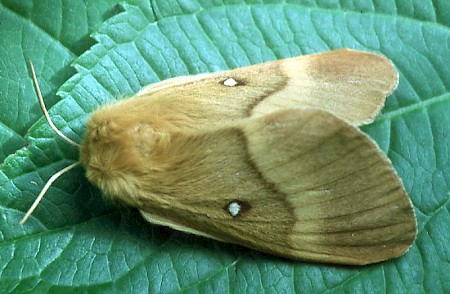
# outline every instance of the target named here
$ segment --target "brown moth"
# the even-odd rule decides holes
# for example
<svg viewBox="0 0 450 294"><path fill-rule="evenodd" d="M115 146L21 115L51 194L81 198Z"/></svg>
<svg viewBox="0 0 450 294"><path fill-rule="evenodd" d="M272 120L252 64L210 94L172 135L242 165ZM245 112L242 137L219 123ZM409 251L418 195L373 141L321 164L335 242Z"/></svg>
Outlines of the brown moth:
<svg viewBox="0 0 450 294"><path fill-rule="evenodd" d="M88 180L101 189L106 199L125 203L138 209L147 221L226 242L238 244L279 256L308 261L360 265L378 262L403 255L414 241L417 229L413 207L390 161L372 140L356 127L372 122L383 106L385 99L397 87L398 75L390 60L381 55L343 49L328 52L270 62L217 73L175 78L146 87L135 96L96 110L89 119L81 149L80 163L85 169ZM29 216L51 183L63 172L77 163L51 178L22 222ZM37 81L33 69L33 77L40 97ZM46 118L51 121L45 109Z"/></svg>

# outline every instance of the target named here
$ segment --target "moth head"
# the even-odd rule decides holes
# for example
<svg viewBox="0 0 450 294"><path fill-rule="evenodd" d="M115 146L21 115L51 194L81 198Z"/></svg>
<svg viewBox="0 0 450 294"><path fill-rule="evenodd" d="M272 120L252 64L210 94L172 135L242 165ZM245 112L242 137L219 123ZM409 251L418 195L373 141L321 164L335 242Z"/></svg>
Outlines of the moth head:
<svg viewBox="0 0 450 294"><path fill-rule="evenodd" d="M107 107L96 111L88 121L84 138L80 148L80 162L86 171L86 176L89 181L101 189L108 200L124 202L129 205L137 205L137 195L134 195L140 184L138 179L147 172L143 167L143 160L141 152L138 151L139 143L135 140L144 140L138 136L143 132L137 132L141 125L138 121L132 119ZM147 140L151 137L151 132L145 132Z"/></svg>
<svg viewBox="0 0 450 294"><path fill-rule="evenodd" d="M135 165L136 161L135 152L130 152L125 156L119 154L124 150L131 151L129 137L124 129L119 128L120 124L116 121L116 117L109 117L100 112L89 120L84 141L81 145L75 142L66 136L56 127L51 119L44 102L32 62L30 60L30 67L33 81L40 106L48 123L58 136L70 144L75 146L80 149L80 161L72 164L54 174L47 182L34 202L20 222L21 224L25 223L37 206L53 182L63 174L71 170L81 164L86 170L86 174L88 179L104 191L111 200L118 201L128 200L126 204L135 205L132 191L132 187L138 186L138 181L129 176L128 172L139 172L138 165ZM123 197L124 187L126 191L128 186L127 197ZM127 122L122 122L122 126L130 125Z"/></svg>

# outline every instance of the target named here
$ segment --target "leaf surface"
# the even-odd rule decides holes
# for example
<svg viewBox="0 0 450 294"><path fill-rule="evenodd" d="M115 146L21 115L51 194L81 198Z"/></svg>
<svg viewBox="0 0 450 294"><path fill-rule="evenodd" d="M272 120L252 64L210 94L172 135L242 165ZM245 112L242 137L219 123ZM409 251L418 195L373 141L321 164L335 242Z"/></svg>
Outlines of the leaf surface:
<svg viewBox="0 0 450 294"><path fill-rule="evenodd" d="M319 293L326 292L449 292L450 192L450 29L449 1L403 1L399 3L372 1L341 4L337 1L187 1L140 1L124 4L122 12L110 18L100 26L90 24L57 26L64 18L64 9L51 9L57 21L46 20L36 21L37 7L19 6L18 1L3 1L0 7L0 49L9 55L1 54L0 95L2 153L5 158L0 174L0 202L2 206L0 229L0 290L5 291L71 292L88 291L143 292L293 292ZM78 158L78 151L56 137L43 119L32 125L41 116L26 65L28 59L34 59L47 104L52 105L50 113L57 126L72 139L81 142L85 122L91 112L101 104L132 95L145 85L176 76L229 69L276 59L324 51L344 47L381 53L392 59L400 74L399 88L388 100L382 114L370 125L363 128L389 156L403 181L415 207L419 228L417 240L406 255L397 259L370 266L354 268L296 262L262 254L251 250L146 224L135 211L111 206L103 202L98 191L86 182L81 168L59 179L49 191L29 221L23 226L17 224L48 178L55 172ZM99 27L93 35L97 43L80 45L69 36L87 36L76 31L84 25L90 29ZM59 88L61 101L55 104L54 91ZM11 32L17 30L23 35L19 43ZM76 73L66 65L75 59ZM115 4L103 2L110 14Z"/></svg>

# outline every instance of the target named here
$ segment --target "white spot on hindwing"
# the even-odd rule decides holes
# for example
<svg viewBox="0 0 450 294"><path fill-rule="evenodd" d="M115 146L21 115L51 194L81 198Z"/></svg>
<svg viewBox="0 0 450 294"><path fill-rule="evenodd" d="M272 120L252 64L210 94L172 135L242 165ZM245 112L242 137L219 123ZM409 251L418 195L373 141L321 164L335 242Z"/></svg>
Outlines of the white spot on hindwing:
<svg viewBox="0 0 450 294"><path fill-rule="evenodd" d="M235 79L230 77L231 78L227 78L223 83L223 85L229 87L233 87L237 85L238 85L238 83Z"/></svg>
<svg viewBox="0 0 450 294"><path fill-rule="evenodd" d="M228 210L231 216L235 217L239 214L241 209L241 205L239 203L235 202L231 202L228 206Z"/></svg>

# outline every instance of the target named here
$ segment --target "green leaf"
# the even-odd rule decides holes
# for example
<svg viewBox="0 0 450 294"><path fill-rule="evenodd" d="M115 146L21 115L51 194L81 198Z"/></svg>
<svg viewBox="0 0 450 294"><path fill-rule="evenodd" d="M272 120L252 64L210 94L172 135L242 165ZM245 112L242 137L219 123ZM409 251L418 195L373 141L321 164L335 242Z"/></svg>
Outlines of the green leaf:
<svg viewBox="0 0 450 294"><path fill-rule="evenodd" d="M403 181L415 207L419 228L417 240L405 256L379 264L357 268L296 262L156 226L146 224L135 211L109 206L102 201L99 191L87 183L81 169L72 171L54 184L28 222L22 227L18 222L50 176L56 171L78 159L78 151L57 137L42 119L26 131L39 114L32 89L25 62L29 57L14 60L15 50L4 50L15 46L22 51L25 43L34 51L39 79L45 90L45 100L72 72L66 65L86 48L74 49L74 42L64 41L50 22L39 27L49 27L47 33L38 27L23 7L11 4L0 6L1 49L12 54L2 63L23 64L21 71L13 71L26 87L25 95L9 90L0 103L0 110L7 115L16 106L15 117L27 116L27 122L2 119L2 134L12 134L24 148L4 160L0 174L0 202L2 206L0 229L0 288L5 292L81 292L92 291L125 292L294 292L429 292L442 293L450 291L448 275L450 230L449 206L450 192L450 49L450 5L448 1L404 1L399 3L372 1L290 1L223 1L161 1L124 4L124 11L108 19L93 35L97 43L74 61L76 73L58 90L63 99L51 108L50 113L57 126L72 139L81 142L87 117L99 105L136 93L142 86L174 76L221 70L277 59L345 47L382 53L393 61L400 73L400 87L388 100L382 113L373 124L363 128L389 156ZM13 26L23 30L22 44L6 34ZM18 80L0 70L0 83ZM14 149L3 147L4 155ZM45 83L56 81L53 86Z"/></svg>
<svg viewBox="0 0 450 294"><path fill-rule="evenodd" d="M41 1L34 1L2 0L0 4L0 29L1 33L0 44L0 108L2 112L0 119L0 162L20 148L27 144L24 138L27 131L42 115L29 74L28 62L32 61L37 68L42 92L48 108L58 101L55 92L75 71L68 66L76 57L91 47L95 41L88 35L106 19L119 11L115 5L120 0L93 1L86 3L76 1L65 4L49 0Z"/></svg>

